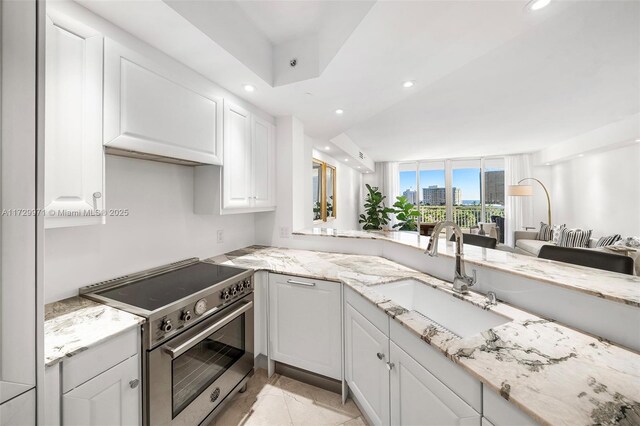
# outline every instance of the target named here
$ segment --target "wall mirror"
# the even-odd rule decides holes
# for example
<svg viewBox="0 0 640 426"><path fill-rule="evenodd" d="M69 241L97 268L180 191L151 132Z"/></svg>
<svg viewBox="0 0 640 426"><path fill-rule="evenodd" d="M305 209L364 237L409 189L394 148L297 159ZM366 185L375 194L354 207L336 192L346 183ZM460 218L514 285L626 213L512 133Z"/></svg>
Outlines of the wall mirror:
<svg viewBox="0 0 640 426"><path fill-rule="evenodd" d="M337 176L335 167L317 159L313 159L312 164L312 183L313 205L313 220L319 222L325 222L329 219L336 219L336 182Z"/></svg>

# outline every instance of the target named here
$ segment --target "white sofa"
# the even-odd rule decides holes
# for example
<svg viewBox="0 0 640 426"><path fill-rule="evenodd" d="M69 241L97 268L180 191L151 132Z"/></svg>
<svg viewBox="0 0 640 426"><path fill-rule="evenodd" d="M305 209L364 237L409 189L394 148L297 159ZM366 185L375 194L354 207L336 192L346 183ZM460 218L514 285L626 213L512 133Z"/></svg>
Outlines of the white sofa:
<svg viewBox="0 0 640 426"><path fill-rule="evenodd" d="M514 236L515 247L514 248L514 252L521 254L533 256L537 257L543 245L553 244L553 241L543 241L537 239L538 231L515 231ZM589 248L594 248L598 240L592 237L589 241Z"/></svg>

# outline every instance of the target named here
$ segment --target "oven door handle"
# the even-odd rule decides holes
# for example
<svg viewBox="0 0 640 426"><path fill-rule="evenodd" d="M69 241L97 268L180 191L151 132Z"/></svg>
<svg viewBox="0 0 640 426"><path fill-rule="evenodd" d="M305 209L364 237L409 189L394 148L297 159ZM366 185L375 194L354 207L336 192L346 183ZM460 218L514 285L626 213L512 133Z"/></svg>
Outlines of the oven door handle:
<svg viewBox="0 0 640 426"><path fill-rule="evenodd" d="M227 315L209 327L183 342L175 347L168 345L164 345L164 350L174 359L190 349L208 336L226 325L245 312L253 308L253 304L252 300L247 302L244 302L242 306Z"/></svg>

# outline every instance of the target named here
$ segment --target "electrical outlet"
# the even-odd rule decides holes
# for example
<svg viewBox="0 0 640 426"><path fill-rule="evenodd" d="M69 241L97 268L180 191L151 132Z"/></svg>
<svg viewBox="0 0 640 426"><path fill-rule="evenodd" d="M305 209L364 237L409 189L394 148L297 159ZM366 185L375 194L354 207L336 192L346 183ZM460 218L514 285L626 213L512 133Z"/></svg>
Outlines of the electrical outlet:
<svg viewBox="0 0 640 426"><path fill-rule="evenodd" d="M218 230L217 233L217 243L223 243L223 230Z"/></svg>
<svg viewBox="0 0 640 426"><path fill-rule="evenodd" d="M289 238L289 228L287 227L280 227L280 237L283 238Z"/></svg>

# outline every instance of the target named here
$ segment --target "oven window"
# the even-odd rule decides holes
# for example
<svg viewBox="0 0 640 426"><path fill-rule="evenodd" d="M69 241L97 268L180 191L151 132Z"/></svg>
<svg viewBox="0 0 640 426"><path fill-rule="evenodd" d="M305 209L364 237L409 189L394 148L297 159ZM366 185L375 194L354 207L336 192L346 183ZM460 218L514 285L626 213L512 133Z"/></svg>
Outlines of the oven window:
<svg viewBox="0 0 640 426"><path fill-rule="evenodd" d="M245 338L244 333L245 315L241 315L172 361L173 405L173 414L174 418L212 383L217 379L232 365L245 354Z"/></svg>

